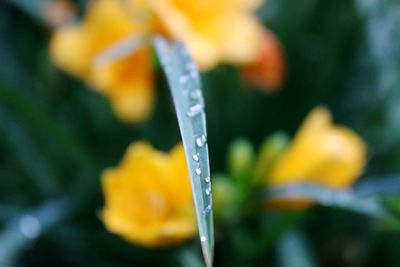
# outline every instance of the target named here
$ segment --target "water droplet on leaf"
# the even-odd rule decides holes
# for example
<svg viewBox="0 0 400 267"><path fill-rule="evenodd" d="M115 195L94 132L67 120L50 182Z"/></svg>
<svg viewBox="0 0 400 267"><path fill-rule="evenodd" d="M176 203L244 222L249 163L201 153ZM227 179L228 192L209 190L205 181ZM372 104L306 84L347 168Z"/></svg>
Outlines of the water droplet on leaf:
<svg viewBox="0 0 400 267"><path fill-rule="evenodd" d="M203 211L203 214L207 214L211 212L212 208L212 205L210 204L206 206Z"/></svg>
<svg viewBox="0 0 400 267"><path fill-rule="evenodd" d="M198 162L200 160L200 156L199 153L196 153L192 156L194 160Z"/></svg>
<svg viewBox="0 0 400 267"><path fill-rule="evenodd" d="M206 136L204 135L202 135L196 138L196 144L198 147L202 147L206 144L207 140Z"/></svg>
<svg viewBox="0 0 400 267"><path fill-rule="evenodd" d="M211 193L211 184L208 184L208 186L205 190L206 195L210 195Z"/></svg>
<svg viewBox="0 0 400 267"><path fill-rule="evenodd" d="M199 168L198 167L195 171L197 175L200 175L201 173L201 169Z"/></svg>
<svg viewBox="0 0 400 267"><path fill-rule="evenodd" d="M203 111L203 105L201 104L197 104L189 108L188 112L187 110L187 114L189 117L193 117L202 113Z"/></svg>
<svg viewBox="0 0 400 267"><path fill-rule="evenodd" d="M184 85L188 83L190 79L190 76L184 75L180 77L179 80L180 84Z"/></svg>
<svg viewBox="0 0 400 267"><path fill-rule="evenodd" d="M190 97L193 99L200 99L202 98L202 94L200 90L198 89L195 90L190 93Z"/></svg>

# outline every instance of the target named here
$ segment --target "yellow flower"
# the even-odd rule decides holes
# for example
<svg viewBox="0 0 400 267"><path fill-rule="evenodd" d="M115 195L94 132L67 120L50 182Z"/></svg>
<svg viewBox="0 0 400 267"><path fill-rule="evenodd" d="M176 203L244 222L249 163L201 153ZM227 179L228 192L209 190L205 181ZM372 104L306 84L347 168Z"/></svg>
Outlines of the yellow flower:
<svg viewBox="0 0 400 267"><path fill-rule="evenodd" d="M293 183L299 183L303 182L316 184L334 189L342 189L352 185L361 174L366 163L366 146L360 137L348 127L333 125L331 115L327 109L319 107L313 110L307 117L300 130L287 150L280 158L267 179L267 183L271 186L281 186Z"/></svg>
<svg viewBox="0 0 400 267"><path fill-rule="evenodd" d="M270 56L277 52L266 53L263 27L254 14L255 9L260 5L261 0L198 0L194 1L180 0L95 0L90 2L89 6L81 24L63 26L56 30L51 40L50 49L51 57L57 66L80 79L86 81L88 85L104 95L109 99L116 114L122 119L128 122L138 122L143 120L148 116L152 109L154 95L153 88L152 57L148 39L154 34L163 34L173 39L181 40L185 43L202 70L208 70L220 63L225 62L244 65L259 61L270 62ZM271 75L279 80L280 75L275 73L276 69L263 66L262 71L258 70L257 75L266 76L269 81ZM144 41L134 50L128 43L136 38ZM99 60L105 51L113 51L115 57L110 57L106 60Z"/></svg>
<svg viewBox="0 0 400 267"><path fill-rule="evenodd" d="M144 18L133 16L124 7L119 0L98 0L91 3L82 23L77 25L70 25L62 27L55 32L51 40L50 51L52 59L59 67L73 75L86 81L89 85L109 98L115 111L120 118L130 122L140 121L147 117L151 110L153 101L153 83L150 47L143 47L134 52L108 62L97 62L95 57L108 48L128 38L143 37L147 30L147 25L143 23Z"/></svg>
<svg viewBox="0 0 400 267"><path fill-rule="evenodd" d="M192 237L196 232L196 222L186 161L182 145L178 145L168 154L156 150L146 143L142 142L136 142L129 147L122 161L118 166L107 170L103 173L102 184L105 200L105 207L102 212L101 217L105 225L109 231L120 235L131 242L151 247L156 247L176 244Z"/></svg>
<svg viewBox="0 0 400 267"><path fill-rule="evenodd" d="M195 60L202 69L209 69L222 62L238 64L248 63L256 59L260 52L260 43L262 35L262 27L254 14L255 9L262 3L258 0L203 0L199 1L177 0L153 0L151 3L166 32L175 39L181 40L187 45Z"/></svg>

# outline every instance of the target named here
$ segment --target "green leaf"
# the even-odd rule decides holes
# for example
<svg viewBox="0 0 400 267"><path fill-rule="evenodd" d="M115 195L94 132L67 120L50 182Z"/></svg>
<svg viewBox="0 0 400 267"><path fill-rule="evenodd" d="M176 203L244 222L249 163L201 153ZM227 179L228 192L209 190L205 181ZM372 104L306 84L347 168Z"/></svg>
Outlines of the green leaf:
<svg viewBox="0 0 400 267"><path fill-rule="evenodd" d="M400 196L400 175L385 175L385 176L370 178L363 179L362 181L354 186L354 192L359 196L367 197L370 196Z"/></svg>
<svg viewBox="0 0 400 267"><path fill-rule="evenodd" d="M316 265L314 257L312 252L307 242L303 233L298 230L291 230L283 235L281 239L279 240L277 249L278 255L278 259L281 267L315 267Z"/></svg>
<svg viewBox="0 0 400 267"><path fill-rule="evenodd" d="M351 189L347 189L339 191L313 184L293 184L281 187L269 188L266 193L269 198L274 198L297 199L302 198L311 199L324 206L335 207L344 209L356 212L378 218L390 220L394 219L376 196L371 196L365 197L359 196Z"/></svg>
<svg viewBox="0 0 400 267"><path fill-rule="evenodd" d="M233 179L230 177L221 174L219 175L213 175L212 182L214 196L213 200L215 220L217 223L231 220L235 216L237 215L239 206L238 199L239 195L238 193L238 189L234 183Z"/></svg>
<svg viewBox="0 0 400 267"><path fill-rule="evenodd" d="M39 21L43 21L42 16L43 9L46 4L50 3L51 0L34 0L36 1L28 0L6 0L6 2L19 8L35 19Z"/></svg>
<svg viewBox="0 0 400 267"><path fill-rule="evenodd" d="M1 203L3 204L0 204L0 221L3 221L7 220L11 217L12 217L16 214L20 212L20 208L13 205L5 204Z"/></svg>
<svg viewBox="0 0 400 267"><path fill-rule="evenodd" d="M250 181L249 177L254 165L255 159L255 155L254 148L249 140L245 138L238 138L232 142L229 148L228 157L228 166L229 172L238 182L243 183L247 183Z"/></svg>
<svg viewBox="0 0 400 267"><path fill-rule="evenodd" d="M197 254L188 249L183 249L179 251L178 252L178 260L181 264L184 267L203 267L203 265Z"/></svg>
<svg viewBox="0 0 400 267"><path fill-rule="evenodd" d="M97 169L96 161L90 153L87 144L85 144L80 136L69 128L64 125L63 122L58 120L52 116L51 109L45 105L41 99L33 94L28 90L19 89L0 79L1 84L0 97L0 104L4 105L17 114L21 121L29 127L39 130L43 136L51 136L54 140L54 144L58 146L60 150L71 160L77 163L85 166L92 171ZM24 79L34 83L31 79L24 77Z"/></svg>
<svg viewBox="0 0 400 267"><path fill-rule="evenodd" d="M69 215L68 203L64 199L52 202L47 202L35 209L23 213L15 217L10 219L4 231L0 233L0 266L5 267L11 267L16 266L16 261L19 254L22 250L26 248L42 234L51 228Z"/></svg>
<svg viewBox="0 0 400 267"><path fill-rule="evenodd" d="M0 125L0 134L2 137L0 140L0 144L8 148L9 150L25 170L25 171L44 196L50 196L60 192L60 186L56 174L33 141L26 129L18 123L19 120L11 112L0 106L0 121L2 122Z"/></svg>
<svg viewBox="0 0 400 267"><path fill-rule="evenodd" d="M238 251L241 251L246 257L253 258L265 253L273 247L285 233L302 224L308 216L308 210L284 210L286 211L272 212L257 215L261 218L260 225L254 227L253 225L250 230L243 222L239 222L234 226L233 230L228 233L231 237L231 241Z"/></svg>
<svg viewBox="0 0 400 267"><path fill-rule="evenodd" d="M154 40L155 47L167 78L175 107L188 165L191 182L200 238L204 258L207 266L212 266L214 240L211 183L208 152L206 124L204 108L204 101L201 89L200 76L197 67L191 60L189 53L183 44L178 42L169 42L162 37L157 36Z"/></svg>

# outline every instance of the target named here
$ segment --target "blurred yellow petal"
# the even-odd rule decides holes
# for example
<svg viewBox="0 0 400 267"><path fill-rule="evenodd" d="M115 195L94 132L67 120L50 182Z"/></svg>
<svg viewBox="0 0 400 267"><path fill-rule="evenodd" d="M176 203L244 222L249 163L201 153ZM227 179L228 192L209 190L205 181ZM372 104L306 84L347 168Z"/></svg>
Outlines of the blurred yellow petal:
<svg viewBox="0 0 400 267"><path fill-rule="evenodd" d="M91 75L90 84L108 97L116 114L125 121L130 122L138 122L148 117L152 109L154 98L153 75L151 61L151 51L148 47L140 49L133 54L111 62L106 64L93 65Z"/></svg>
<svg viewBox="0 0 400 267"><path fill-rule="evenodd" d="M309 114L299 132L288 149L278 161L267 181L270 186L280 186L300 182L307 182L314 183L334 189L341 189L352 185L362 172L366 162L366 146L360 137L350 129L342 126L333 125L330 113L324 108L320 107L315 109Z"/></svg>
<svg viewBox="0 0 400 267"><path fill-rule="evenodd" d="M121 5L117 1L109 0L98 0L91 3L82 23L71 26L65 26L58 29L54 34L51 41L50 48L51 55L53 59L58 66L66 71L76 75L82 79L86 79L87 71L91 69L92 61L96 55L116 42L121 40L129 36L135 35L139 33L141 29L138 22L135 22L123 9Z"/></svg>
<svg viewBox="0 0 400 267"><path fill-rule="evenodd" d="M257 21L256 17L248 16L237 15L232 17L231 22L227 25L226 29L235 29L234 31L226 30L229 34L226 35L226 39L223 44L223 60L226 62L236 64L240 63L241 64L252 62L260 56L262 45L262 35L263 33L258 20Z"/></svg>
<svg viewBox="0 0 400 267"><path fill-rule="evenodd" d="M113 109L118 116L125 121L130 122L136 122L141 121L149 116L153 106L154 97L152 88L145 87L138 85L133 84L128 86L131 86L125 90L121 88L118 88L118 90L123 90L110 96L110 99Z"/></svg>
<svg viewBox="0 0 400 267"><path fill-rule="evenodd" d="M80 25L72 26L67 26L56 31L51 42L51 55L55 63L64 70L84 80L94 89L108 97L116 114L123 120L129 122L138 122L147 118L151 111L154 97L151 55L150 48L146 47L116 53L120 57L112 58L107 62L98 62L98 56L109 49L123 49L117 46L129 38L142 37L146 34L147 26L143 18L139 16L133 16L130 3L138 4L144 13L148 12L145 2L139 1L133 1L97 0L90 3L83 21Z"/></svg>
<svg viewBox="0 0 400 267"><path fill-rule="evenodd" d="M257 20L253 13L259 1L232 0L216 1L207 0L199 1L172 0L158 0L151 3L166 32L174 39L182 40L189 48L195 60L202 69L209 69L222 62L241 63L252 61L258 55L261 35L261 25Z"/></svg>
<svg viewBox="0 0 400 267"><path fill-rule="evenodd" d="M69 73L78 77L83 77L88 75L92 58L94 53L91 49L91 41L85 30L78 26L67 26L61 28L53 34L50 45L50 54L54 63L62 69Z"/></svg>
<svg viewBox="0 0 400 267"><path fill-rule="evenodd" d="M111 44L131 34L143 33L143 30L146 29L146 25L142 22L140 17L131 16L130 9L128 4L123 4L127 1L113 0L97 0L91 2L84 19L83 26L89 29L91 33L95 36L100 46L107 43L107 45Z"/></svg>
<svg viewBox="0 0 400 267"><path fill-rule="evenodd" d="M136 142L129 147L124 158L118 166L105 171L102 176L105 205L101 217L108 230L119 235L132 242L146 246L155 247L177 244L192 237L196 232L196 223L186 163L184 154L180 144L168 154L156 150L146 143L142 142Z"/></svg>

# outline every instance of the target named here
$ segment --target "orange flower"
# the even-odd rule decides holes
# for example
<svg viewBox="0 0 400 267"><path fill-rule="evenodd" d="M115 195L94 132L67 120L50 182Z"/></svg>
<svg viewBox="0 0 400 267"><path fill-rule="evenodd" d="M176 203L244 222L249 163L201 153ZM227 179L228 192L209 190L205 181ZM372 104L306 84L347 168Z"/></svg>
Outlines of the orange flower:
<svg viewBox="0 0 400 267"><path fill-rule="evenodd" d="M253 62L244 66L243 67L243 75L245 80L250 83L256 86L269 92L275 90L281 86L284 78L284 62L282 49L280 44L278 40L273 33L265 29L264 32L261 43L261 54L256 61Z"/></svg>
<svg viewBox="0 0 400 267"><path fill-rule="evenodd" d="M167 154L156 150L146 143L142 142L136 142L129 147L122 161L118 166L105 171L102 178L105 201L105 207L102 212L101 217L108 230L119 235L132 242L151 247L156 247L176 244L194 236L196 232L196 222L186 161L182 144L178 145Z"/></svg>

